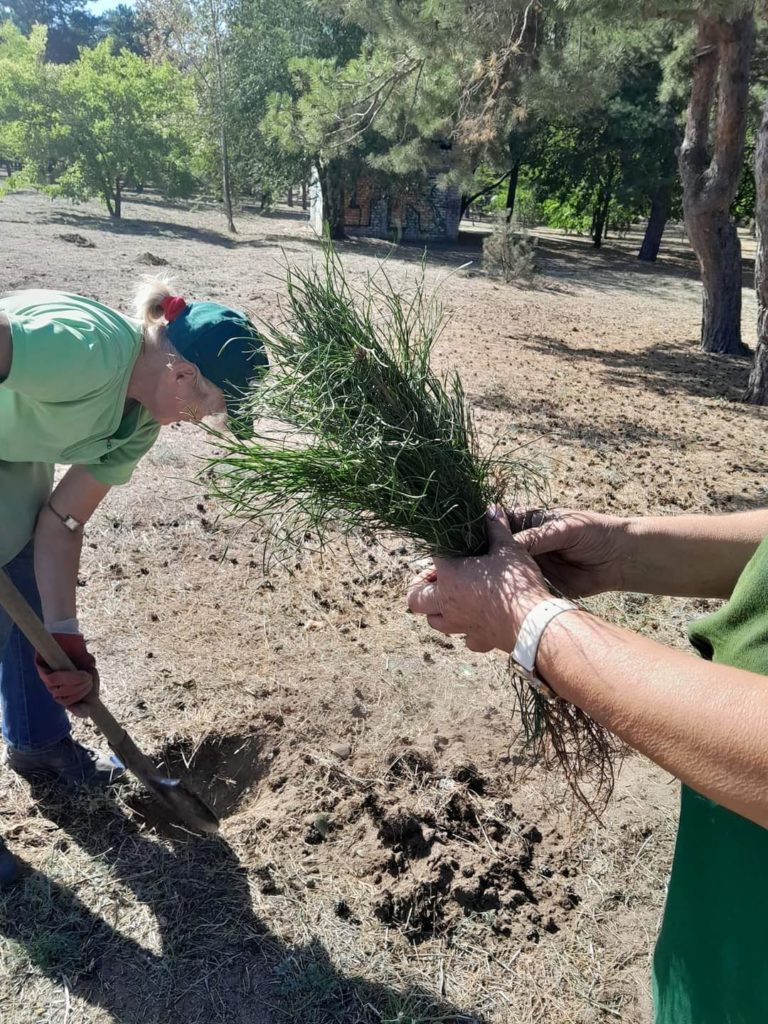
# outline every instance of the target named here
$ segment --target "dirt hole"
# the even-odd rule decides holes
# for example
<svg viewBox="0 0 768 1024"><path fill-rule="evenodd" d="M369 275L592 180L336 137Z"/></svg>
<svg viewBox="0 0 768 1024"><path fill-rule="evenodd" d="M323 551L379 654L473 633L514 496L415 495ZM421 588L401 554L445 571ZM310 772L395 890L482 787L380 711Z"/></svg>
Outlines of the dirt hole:
<svg viewBox="0 0 768 1024"><path fill-rule="evenodd" d="M219 818L223 819L235 813L243 802L251 798L256 790L269 773L277 750L261 733L250 733L245 735L211 736L196 744L187 739L166 745L155 761L161 772L181 779L205 801ZM130 806L150 824L159 828L163 819L150 797L144 793L128 801Z"/></svg>

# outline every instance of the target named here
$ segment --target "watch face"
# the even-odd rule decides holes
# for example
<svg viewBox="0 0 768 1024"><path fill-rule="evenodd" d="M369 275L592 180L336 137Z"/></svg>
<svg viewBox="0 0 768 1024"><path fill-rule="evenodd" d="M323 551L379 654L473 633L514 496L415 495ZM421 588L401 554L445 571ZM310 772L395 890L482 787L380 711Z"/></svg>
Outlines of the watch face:
<svg viewBox="0 0 768 1024"><path fill-rule="evenodd" d="M72 516L67 516L63 521L64 525L72 532L76 531L80 525L79 521Z"/></svg>

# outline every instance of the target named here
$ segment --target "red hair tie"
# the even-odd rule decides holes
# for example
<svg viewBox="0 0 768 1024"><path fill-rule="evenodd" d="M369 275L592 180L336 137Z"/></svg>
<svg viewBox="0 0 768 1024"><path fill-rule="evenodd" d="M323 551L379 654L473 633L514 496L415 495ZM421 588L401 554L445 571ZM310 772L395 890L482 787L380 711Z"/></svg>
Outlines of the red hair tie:
<svg viewBox="0 0 768 1024"><path fill-rule="evenodd" d="M172 322L186 310L187 304L184 298L180 296L169 295L162 299L160 305L162 309L164 316L168 323Z"/></svg>

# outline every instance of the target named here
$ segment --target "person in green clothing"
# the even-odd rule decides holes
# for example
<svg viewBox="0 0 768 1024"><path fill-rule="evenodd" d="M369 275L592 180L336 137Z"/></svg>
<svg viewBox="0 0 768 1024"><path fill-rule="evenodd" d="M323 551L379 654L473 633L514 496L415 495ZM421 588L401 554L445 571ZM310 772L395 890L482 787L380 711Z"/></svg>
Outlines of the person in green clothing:
<svg viewBox="0 0 768 1024"><path fill-rule="evenodd" d="M514 514L512 523L500 509L489 513L490 552L481 558L439 559L412 584L407 603L439 632L464 634L467 647L476 653L497 649L510 653L535 685L546 684L557 697L577 705L629 744L680 779L683 785L678 835L663 921L654 956L653 985L656 1024L764 1024L768 1019L768 671L768 510L724 515L624 518L572 511ZM691 624L689 634L699 658L610 624L565 599L552 599L551 588L571 598L613 591L728 599L716 612Z"/></svg>
<svg viewBox="0 0 768 1024"><path fill-rule="evenodd" d="M45 776L72 786L107 785L120 776L123 766L73 741L68 714L98 685L98 672L79 627L76 605L76 589L84 526L113 486L127 484L138 462L154 443L163 424L229 415L232 429L247 430L248 423L241 411L243 392L267 365L259 334L244 314L213 302L186 302L161 281L148 281L139 289L135 319L85 297L48 290L28 290L0 297L0 564L71 658L78 671L53 673L39 658L0 608L0 700L6 765L27 777ZM0 837L0 886L14 881L20 866ZM57 464L69 467L54 488L54 469Z"/></svg>

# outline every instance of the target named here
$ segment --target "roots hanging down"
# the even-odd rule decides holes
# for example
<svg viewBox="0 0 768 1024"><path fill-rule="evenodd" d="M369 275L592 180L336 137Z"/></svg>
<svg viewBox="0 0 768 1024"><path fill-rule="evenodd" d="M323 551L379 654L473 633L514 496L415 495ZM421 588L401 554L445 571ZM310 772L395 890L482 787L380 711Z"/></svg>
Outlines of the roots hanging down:
<svg viewBox="0 0 768 1024"><path fill-rule="evenodd" d="M616 737L579 708L560 698L551 699L534 689L530 682L516 671L514 664L510 660L510 677L520 717L523 742L526 751L536 763L548 768L558 767L564 774L576 799L598 818L605 808L613 792L616 769L623 757L625 747Z"/></svg>

